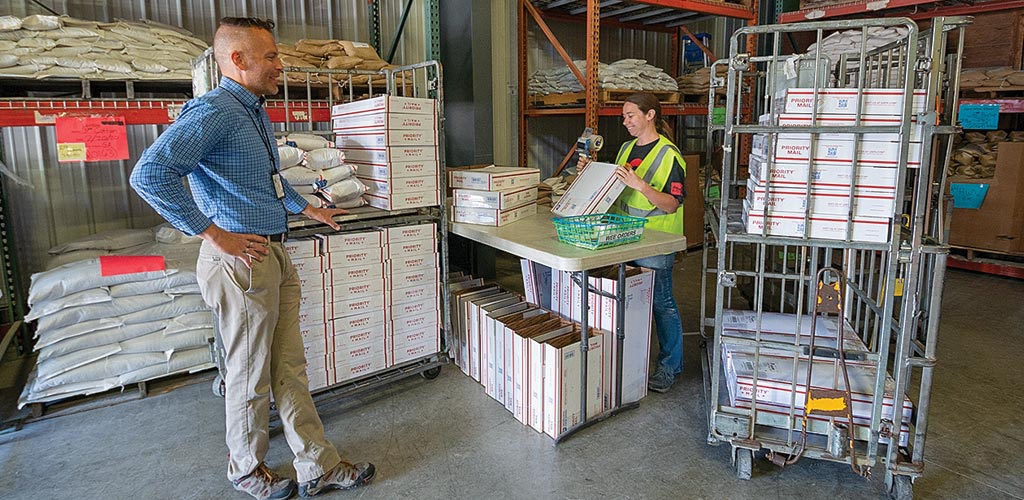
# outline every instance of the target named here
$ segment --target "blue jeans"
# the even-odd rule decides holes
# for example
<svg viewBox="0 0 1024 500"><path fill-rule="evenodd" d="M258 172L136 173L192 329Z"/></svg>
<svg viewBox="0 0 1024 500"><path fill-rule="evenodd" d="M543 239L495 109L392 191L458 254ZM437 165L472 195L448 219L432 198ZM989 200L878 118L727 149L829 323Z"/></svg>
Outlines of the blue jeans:
<svg viewBox="0 0 1024 500"><path fill-rule="evenodd" d="M673 295L673 278L674 254L670 254L634 260L631 264L654 270L653 313L657 331L659 345L658 366L672 375L677 375L683 371L683 360L682 331L681 317Z"/></svg>

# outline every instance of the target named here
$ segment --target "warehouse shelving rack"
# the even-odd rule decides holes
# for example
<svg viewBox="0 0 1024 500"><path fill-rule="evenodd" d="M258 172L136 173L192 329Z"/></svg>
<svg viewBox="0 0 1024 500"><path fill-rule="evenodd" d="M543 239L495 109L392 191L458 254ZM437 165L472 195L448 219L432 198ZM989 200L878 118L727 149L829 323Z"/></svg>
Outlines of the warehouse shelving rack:
<svg viewBox="0 0 1024 500"><path fill-rule="evenodd" d="M846 463L863 475L883 464L886 488L896 498L911 498L913 479L922 476L945 265L948 249L948 216L952 204L945 198L946 170L957 122L957 91L964 29L972 18L939 18L924 32L907 18L823 22L747 27L732 35L729 58L715 62L711 93L723 84L727 87L726 124L708 127L709 142L720 137L724 152L720 170L720 198L707 205L708 244L703 251L702 310L703 362L710 445L730 444L737 477L749 480L754 452L766 449L770 459L783 465L804 457ZM867 133L902 134L896 170L895 206L885 242L872 243L853 240L853 208L845 217L845 240L809 238L808 211L804 212L803 236L781 236L748 232L741 217L741 141L753 134L766 134L772 150L780 132L809 133L811 152L821 133L847 133L853 136L854 163L843 167L853 179L857 168L857 146ZM863 88L898 88L904 99L899 126L864 126L858 117L854 126L779 127L774 123L779 111L776 73L790 56L781 52L782 40L790 34L808 33L820 43L825 33L837 30L900 26L907 30L906 36L887 46L830 61L817 51L800 56L814 68L812 85L815 103L821 88L833 86L855 88L858 104L864 104ZM804 397L797 394L808 371L800 369L799 359L829 362L838 378L846 361L869 365L875 372L869 421L855 423L840 415L805 420L809 434L805 446L801 437ZM842 325L856 334L864 349L851 350L815 348L812 353L795 334L791 343L764 339L761 323L765 311L794 314L795 325L816 315L818 272L835 267L841 275L822 282L839 288ZM727 342L753 357L752 395L741 405L730 401L723 347ZM775 356L777 369L788 374L789 404L776 403L772 411L759 404L761 363ZM723 329L723 315L730 309L752 310L757 322L751 339ZM906 399L915 405L908 425L906 446L895 445L901 435L901 423L882 419L883 405L891 404L898 416ZM920 125L922 158L919 168L908 168L909 138L914 121ZM746 120L740 112L744 94L751 94L765 120ZM925 89L927 97L922 111L912 111L912 90ZM765 56L741 49L753 39L768 48ZM852 208L854 187L845 188ZM809 197L810 173L805 187L799 188ZM810 116L813 124L818 117L816 108ZM834 389L844 386L834 379Z"/></svg>
<svg viewBox="0 0 1024 500"><path fill-rule="evenodd" d="M640 0L611 2L594 0L518 0L518 100L520 121L518 133L519 165L528 165L529 121L535 118L584 115L584 126L598 132L598 117L603 116L620 116L622 105L603 105L599 100L598 79L585 77L572 63L572 58L547 25L546 19L566 20L585 23L586 55L586 75L594 75L598 66L600 42L600 29L602 25L668 33L672 39L673 76L677 76L680 56L680 36L688 36L703 49L707 49L685 28L684 23L701 15L722 16L747 20L748 25L756 25L759 0L745 0L742 4L715 0ZM529 74L528 45L530 20L535 22L584 88L585 100L583 106L566 106L554 108L542 108L531 105L527 85ZM704 116L708 105L692 103L663 104L662 111L665 116ZM572 147L558 166L558 171L569 162L574 152ZM601 10L605 6L612 6L609 10Z"/></svg>

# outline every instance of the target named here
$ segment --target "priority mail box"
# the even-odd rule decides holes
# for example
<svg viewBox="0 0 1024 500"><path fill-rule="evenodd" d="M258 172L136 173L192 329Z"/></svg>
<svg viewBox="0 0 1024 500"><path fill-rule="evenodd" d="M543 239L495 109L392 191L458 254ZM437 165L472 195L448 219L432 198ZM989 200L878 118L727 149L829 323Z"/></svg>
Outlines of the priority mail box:
<svg viewBox="0 0 1024 500"><path fill-rule="evenodd" d="M321 366L311 366L307 365L307 374L309 385L309 391L316 391L325 388L332 384L334 379L333 370L329 370L325 367Z"/></svg>
<svg viewBox="0 0 1024 500"><path fill-rule="evenodd" d="M336 130L336 145L340 148L373 148L399 146L436 146L438 142L436 131L432 129L422 130L396 130L381 129L377 130Z"/></svg>
<svg viewBox="0 0 1024 500"><path fill-rule="evenodd" d="M308 257L306 258L297 258L291 259L292 264L299 275L302 276L313 277L318 274L322 274L326 269L322 257Z"/></svg>
<svg viewBox="0 0 1024 500"><path fill-rule="evenodd" d="M384 112L389 114L393 113L408 114L433 115L436 113L436 100L432 99L395 96L391 95L385 95L373 98L364 99L342 104L334 105L331 110L332 118L337 119L348 116Z"/></svg>
<svg viewBox="0 0 1024 500"><path fill-rule="evenodd" d="M884 243L888 241L891 231L888 218L855 216L851 221L844 216L811 214L809 218L809 223L805 226L805 214L799 213L769 212L766 220L764 212L750 209L749 204L745 200L744 205L743 220L748 234L762 234L767 225L767 234L778 236L804 237L806 228L806 237L818 239L846 240L848 224L852 224L852 241L875 243Z"/></svg>
<svg viewBox="0 0 1024 500"><path fill-rule="evenodd" d="M390 290L386 293L388 302L393 307L410 302L414 302L421 301L427 298L438 298L439 288L437 281L432 281ZM392 281L387 286L395 286L401 283Z"/></svg>
<svg viewBox="0 0 1024 500"><path fill-rule="evenodd" d="M817 163L813 164L813 172L810 176L812 188L821 188L838 190L849 189L851 182L851 173L857 190L880 192L891 194L895 193L898 169L857 165L855 169L848 165L835 165ZM775 162L768 171L768 161L752 154L748 165L750 177L761 183L771 182L771 186L805 187L809 176L807 163L789 162Z"/></svg>
<svg viewBox="0 0 1024 500"><path fill-rule="evenodd" d="M508 319L513 318L521 318L523 313L530 311L540 311L535 307L520 299L520 301L501 309L496 310L489 313L488 337L492 347L489 351L488 366L492 373L494 384L490 387L486 388L489 394L495 399L503 404L509 411L513 411L512 376L512 344L514 335L512 330L508 328Z"/></svg>
<svg viewBox="0 0 1024 500"><path fill-rule="evenodd" d="M352 346L378 343L382 345L386 342L386 327L384 323L376 323L364 327L346 331L336 332L333 337L332 348L336 350L340 350Z"/></svg>
<svg viewBox="0 0 1024 500"><path fill-rule="evenodd" d="M284 242L283 245L287 254L291 259L304 258L311 258L320 256L320 240L312 237L306 238L290 239Z"/></svg>
<svg viewBox="0 0 1024 500"><path fill-rule="evenodd" d="M382 309L363 314L336 318L331 321L335 336L362 329L375 324L384 324L384 311Z"/></svg>
<svg viewBox="0 0 1024 500"><path fill-rule="evenodd" d="M482 208L474 208L457 206L453 206L451 210L451 216L452 222L467 223L480 225L497 226L503 226L536 214L537 212L537 205L535 201L530 203L516 208L501 210Z"/></svg>
<svg viewBox="0 0 1024 500"><path fill-rule="evenodd" d="M430 310L425 313L412 316L398 316L391 319L391 329L392 335L397 335L406 331L422 329L431 326L436 327L439 323L439 314L436 309Z"/></svg>
<svg viewBox="0 0 1024 500"><path fill-rule="evenodd" d="M436 240L432 238L430 239L404 241L396 241L387 245L386 254L386 258L391 260L421 255L437 253L438 247Z"/></svg>
<svg viewBox="0 0 1024 500"><path fill-rule="evenodd" d="M436 164L438 158L437 145L421 145L419 146L397 146L366 148L345 147L341 148L345 155L346 161L358 164L366 164L385 165L402 162L423 162Z"/></svg>
<svg viewBox="0 0 1024 500"><path fill-rule="evenodd" d="M324 241L323 248L328 253L343 252L353 250L370 250L384 246L383 232L378 230L373 230L369 231L349 232L336 233L323 235L317 235Z"/></svg>
<svg viewBox="0 0 1024 500"><path fill-rule="evenodd" d="M527 405L525 412L528 425L539 432L544 433L545 413L545 385L544 342L565 335L571 334L575 327L556 319L537 328L537 335L522 333L526 346L524 356L526 356L525 366L527 367L526 379L528 384L527 395L523 404Z"/></svg>
<svg viewBox="0 0 1024 500"><path fill-rule="evenodd" d="M803 213L807 211L816 214L831 214L844 216L848 214L851 205L848 191L812 188L809 198L805 189L780 186L767 189L765 185L752 178L747 181L747 199L752 209L760 212L766 209L770 212L788 212ZM884 193L856 190L853 199L853 215L889 218L893 216L895 209L895 195L891 193Z"/></svg>
<svg viewBox="0 0 1024 500"><path fill-rule="evenodd" d="M551 213L563 217L604 213L608 210L625 188L625 184L614 174L618 166L610 163L596 162L591 162L577 177L558 201L552 206Z"/></svg>
<svg viewBox="0 0 1024 500"><path fill-rule="evenodd" d="M336 270L340 268L356 266L370 266L383 262L383 248L378 246L376 247L361 248L348 250L339 250L334 252L330 252L325 258L329 261L331 270Z"/></svg>
<svg viewBox="0 0 1024 500"><path fill-rule="evenodd" d="M298 319L300 328L313 325L321 324L329 321L333 315L330 303L314 304L307 308L299 308Z"/></svg>
<svg viewBox="0 0 1024 500"><path fill-rule="evenodd" d="M504 191L494 191L463 189L455 189L453 197L455 206L504 210L513 208L537 201L538 189L535 185L521 188Z"/></svg>
<svg viewBox="0 0 1024 500"><path fill-rule="evenodd" d="M387 347L392 350L397 350L412 346L416 346L425 344L436 348L431 352L436 352L439 348L439 328L436 323L419 328L399 331L395 331L389 338Z"/></svg>
<svg viewBox="0 0 1024 500"><path fill-rule="evenodd" d="M376 294L334 301L332 307L333 317L338 318L369 313L377 311L383 311L385 306L385 297L383 293Z"/></svg>
<svg viewBox="0 0 1024 500"><path fill-rule="evenodd" d="M382 349L373 351L359 362L353 362L336 365L332 373L336 384L358 379L387 368L386 361L383 348Z"/></svg>
<svg viewBox="0 0 1024 500"><path fill-rule="evenodd" d="M326 275L324 272L319 274L299 274L300 286L303 292L321 290L321 291L330 286L330 283L325 279Z"/></svg>
<svg viewBox="0 0 1024 500"><path fill-rule="evenodd" d="M540 183L540 169L528 167L507 167L491 165L486 167L463 170L453 170L449 172L450 176L449 188L457 188L494 191L499 190L507 190L535 186Z"/></svg>
<svg viewBox="0 0 1024 500"><path fill-rule="evenodd" d="M333 347L328 339L324 338L310 340L309 342L303 342L304 355L307 360L322 356L326 356L332 351Z"/></svg>
<svg viewBox="0 0 1024 500"><path fill-rule="evenodd" d="M369 280L349 282L347 281L339 283L332 287L331 292L331 301L334 302L377 295L383 295L384 289L384 278L374 278Z"/></svg>
<svg viewBox="0 0 1024 500"><path fill-rule="evenodd" d="M374 279L384 279L384 263L380 262L362 266L354 267L348 266L328 269L324 274L324 282L332 286L350 281L364 281Z"/></svg>
<svg viewBox="0 0 1024 500"><path fill-rule="evenodd" d="M379 164L374 164L353 162L346 158L346 162L356 166L356 176L375 179L394 179L408 177L437 176L439 172L439 164L437 158L423 161L386 162Z"/></svg>
<svg viewBox="0 0 1024 500"><path fill-rule="evenodd" d="M333 344L327 333L326 324L322 323L315 324L300 327L300 334L307 358L308 360L311 355L323 355L333 351Z"/></svg>
<svg viewBox="0 0 1024 500"><path fill-rule="evenodd" d="M333 128L336 132L343 131L388 129L386 130L436 130L436 120L434 114L420 114L373 112L365 112L363 113L351 113L338 116L332 119Z"/></svg>
<svg viewBox="0 0 1024 500"><path fill-rule="evenodd" d="M469 333L472 320L468 314L468 303L478 297L495 295L503 293L496 285L480 285L464 289L452 291L450 302L450 314L456 345L451 349L457 353L458 366L466 375L470 375L470 368Z"/></svg>
<svg viewBox="0 0 1024 500"><path fill-rule="evenodd" d="M403 193L392 193L385 195L374 193L367 193L363 195L365 199L370 206L384 210L398 210L412 208L432 206L436 206L440 204L440 194L436 189L431 191L427 191Z"/></svg>
<svg viewBox="0 0 1024 500"><path fill-rule="evenodd" d="M624 328L626 336L623 342L621 403L626 404L638 401L646 396L649 365L654 278L654 272L643 268L628 268L625 281ZM602 296L600 300L600 317L596 326L607 335L603 344L605 360L605 409L612 409L617 386L614 371L618 357L616 328L618 315L616 299ZM618 289L617 271L599 277L598 288L609 294L616 294Z"/></svg>
<svg viewBox="0 0 1024 500"><path fill-rule="evenodd" d="M437 285L439 282L439 270L430 268L423 268L392 275L387 281L387 288L391 291L428 284Z"/></svg>
<svg viewBox="0 0 1024 500"><path fill-rule="evenodd" d="M815 106L814 94L815 88L792 88L787 90L784 112L810 114L817 108L818 113L857 115L902 115L904 106L904 93L902 89L863 89L863 107L861 107L857 89L843 89L837 88L817 89L817 106ZM913 95L912 112L917 113L925 110L926 90L914 90Z"/></svg>
<svg viewBox="0 0 1024 500"><path fill-rule="evenodd" d="M367 192L377 195L386 195L396 193L413 192L432 191L438 189L438 178L436 174L412 177L405 177L390 179L386 177L376 179L359 175L357 177L367 188Z"/></svg>
<svg viewBox="0 0 1024 500"><path fill-rule="evenodd" d="M575 332L544 343L544 432L553 438L557 438L563 433L581 422L585 416L580 414L581 392L581 379L580 332ZM602 346L603 334L593 330L588 343L586 398L586 418L593 418L603 412L602 380L603 376L603 353Z"/></svg>
<svg viewBox="0 0 1024 500"><path fill-rule="evenodd" d="M426 313L432 310L439 310L440 306L439 299L436 297L427 297L400 303L392 303L386 310L389 320L394 317L409 316L413 316Z"/></svg>
<svg viewBox="0 0 1024 500"><path fill-rule="evenodd" d="M851 165L856 155L859 164L865 165L895 167L899 166L901 144L896 142L861 141L855 146L855 141L820 138L815 140L813 157L816 162L843 165ZM752 148L754 152L765 158L771 157L780 162L805 162L812 158L810 138L794 138L790 136L776 138L774 147L771 147L769 138L763 134L755 134L752 139ZM919 167L922 155L922 144L913 142L908 148L906 162L908 167Z"/></svg>
<svg viewBox="0 0 1024 500"><path fill-rule="evenodd" d="M392 275L426 269L434 269L438 268L439 259L436 252L431 254L414 255L388 260L386 263L386 272Z"/></svg>
<svg viewBox="0 0 1024 500"><path fill-rule="evenodd" d="M385 234L385 238L388 244L425 239L436 239L437 231L437 226L433 223L424 223L422 224L417 224L397 226L389 226L384 228Z"/></svg>
<svg viewBox="0 0 1024 500"><path fill-rule="evenodd" d="M428 340L420 344L414 344L394 349L391 353L392 357L387 366L394 366L416 359L433 354L439 351L439 347L436 342L432 342Z"/></svg>
<svg viewBox="0 0 1024 500"><path fill-rule="evenodd" d="M346 366L354 364L358 364L373 356L375 351L379 351L383 353L385 347L382 342L370 342L350 345L346 344L337 346L335 350L334 363L334 367Z"/></svg>
<svg viewBox="0 0 1024 500"><path fill-rule="evenodd" d="M817 115L816 126L855 126L857 117L846 115ZM861 126L870 127L900 127L903 120L899 117L875 116L861 116ZM779 114L778 119L778 125L785 127L812 126L812 116L803 114ZM896 133L866 133L861 140L900 142L900 135ZM914 142L921 142L923 135L923 127L912 120L909 141ZM826 133L820 133L819 138L826 139L853 140L852 134ZM807 133L780 133L779 137L806 137Z"/></svg>
<svg viewBox="0 0 1024 500"><path fill-rule="evenodd" d="M470 376L475 380L486 386L488 373L484 364L487 358L485 339L482 335L486 328L487 310L495 310L519 302L518 298L514 293L506 292L499 294L475 299L466 303L465 313L469 319L469 329L468 333L469 345Z"/></svg>
<svg viewBox="0 0 1024 500"><path fill-rule="evenodd" d="M321 290L303 290L300 297L299 305L300 309L309 309L325 303L325 294L331 294L330 290L319 289Z"/></svg>

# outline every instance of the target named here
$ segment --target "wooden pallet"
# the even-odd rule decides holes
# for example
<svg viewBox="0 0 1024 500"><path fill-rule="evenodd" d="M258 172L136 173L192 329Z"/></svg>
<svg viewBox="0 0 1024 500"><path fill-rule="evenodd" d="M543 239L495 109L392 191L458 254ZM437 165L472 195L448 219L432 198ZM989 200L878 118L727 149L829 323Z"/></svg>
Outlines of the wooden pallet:
<svg viewBox="0 0 1024 500"><path fill-rule="evenodd" d="M624 103L626 98L639 91L624 89L601 89L599 92L599 102L606 104L620 104ZM655 96L661 104L675 104L679 103L680 97L679 92L671 91L644 91Z"/></svg>
<svg viewBox="0 0 1024 500"><path fill-rule="evenodd" d="M531 103L535 106L560 106L584 104L586 97L584 92L575 92L571 93L565 93L541 95L530 95Z"/></svg>
<svg viewBox="0 0 1024 500"><path fill-rule="evenodd" d="M1001 252L989 249L981 249L968 247L952 246L949 258L947 260L947 267L968 270L1007 277L1024 279L1024 253Z"/></svg>

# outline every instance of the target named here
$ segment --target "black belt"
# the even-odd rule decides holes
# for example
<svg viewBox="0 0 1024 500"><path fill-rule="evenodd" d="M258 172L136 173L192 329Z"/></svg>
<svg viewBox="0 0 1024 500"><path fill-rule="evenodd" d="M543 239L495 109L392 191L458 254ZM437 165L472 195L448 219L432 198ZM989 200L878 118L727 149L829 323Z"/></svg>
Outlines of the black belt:
<svg viewBox="0 0 1024 500"><path fill-rule="evenodd" d="M264 235L259 235L265 238L270 242L275 242L282 243L286 241L287 237L286 233L278 233L280 234Z"/></svg>

